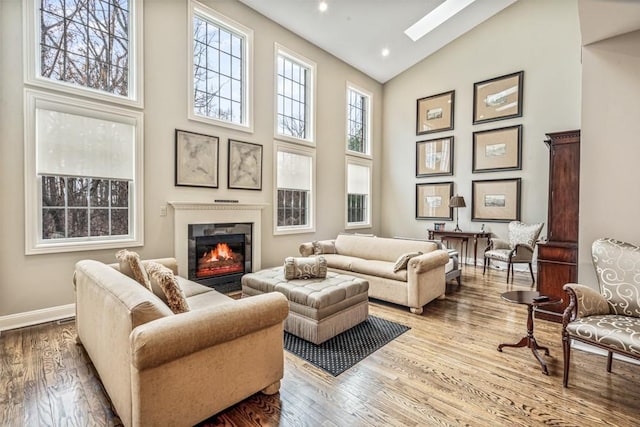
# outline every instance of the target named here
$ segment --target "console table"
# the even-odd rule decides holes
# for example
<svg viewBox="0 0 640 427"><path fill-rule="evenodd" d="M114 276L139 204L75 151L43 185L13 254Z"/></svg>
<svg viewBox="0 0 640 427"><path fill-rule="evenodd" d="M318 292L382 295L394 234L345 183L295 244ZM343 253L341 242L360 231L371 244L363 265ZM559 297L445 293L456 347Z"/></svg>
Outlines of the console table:
<svg viewBox="0 0 640 427"><path fill-rule="evenodd" d="M468 240L471 239L473 240L474 253L474 268L477 264L477 249L478 239L484 238L489 239L491 235L491 232L479 231L473 231L469 232L461 231L454 231L452 230L448 231L428 229L428 239L433 240L437 238L443 239L455 239L462 240L464 244L465 240L466 240L468 246ZM465 261L466 264L466 258Z"/></svg>

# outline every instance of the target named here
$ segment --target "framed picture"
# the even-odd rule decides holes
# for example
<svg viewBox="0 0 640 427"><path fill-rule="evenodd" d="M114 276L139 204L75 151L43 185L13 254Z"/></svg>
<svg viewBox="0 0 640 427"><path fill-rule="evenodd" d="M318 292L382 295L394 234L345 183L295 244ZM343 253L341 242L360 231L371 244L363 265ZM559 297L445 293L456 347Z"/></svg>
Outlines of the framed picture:
<svg viewBox="0 0 640 427"><path fill-rule="evenodd" d="M449 207L449 201L453 195L453 182L442 182L438 183L420 183L416 184L416 219L436 219L453 220L453 209Z"/></svg>
<svg viewBox="0 0 640 427"><path fill-rule="evenodd" d="M520 220L520 208L521 178L516 178L512 179L480 180L472 181L472 221L481 221L508 222L516 220Z"/></svg>
<svg viewBox="0 0 640 427"><path fill-rule="evenodd" d="M447 138L419 141L416 144L416 177L453 175L454 137L447 137Z"/></svg>
<svg viewBox="0 0 640 427"><path fill-rule="evenodd" d="M473 124L488 122L522 116L523 94L523 79L524 71L520 71L515 73L475 83L474 84L473 115Z"/></svg>
<svg viewBox="0 0 640 427"><path fill-rule="evenodd" d="M228 142L228 163L227 188L232 189L262 190L262 169L263 149L262 145L229 139Z"/></svg>
<svg viewBox="0 0 640 427"><path fill-rule="evenodd" d="M454 110L455 90L423 98L417 100L417 111L416 134L420 135L454 129Z"/></svg>
<svg viewBox="0 0 640 427"><path fill-rule="evenodd" d="M504 128L473 132L473 150L472 173L514 170L522 170L522 125L518 125Z"/></svg>
<svg viewBox="0 0 640 427"><path fill-rule="evenodd" d="M206 135L175 129L175 186L181 186L218 188L218 165L219 141L218 137Z"/></svg>

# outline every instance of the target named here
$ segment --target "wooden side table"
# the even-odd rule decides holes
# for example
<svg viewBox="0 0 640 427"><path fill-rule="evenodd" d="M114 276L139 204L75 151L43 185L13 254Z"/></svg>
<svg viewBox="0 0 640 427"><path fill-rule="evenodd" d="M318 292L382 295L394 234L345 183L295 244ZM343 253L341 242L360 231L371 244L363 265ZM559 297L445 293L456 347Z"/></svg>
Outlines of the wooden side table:
<svg viewBox="0 0 640 427"><path fill-rule="evenodd" d="M500 295L505 300L514 303L527 305L528 309L527 326L527 335L523 337L520 341L514 344L500 344L497 350L501 353L503 347L529 347L540 364L542 369L542 374L549 375L546 363L537 350L544 350L546 357L550 355L548 347L539 346L534 336L533 312L535 308L542 306L562 303L562 299L557 297L549 296L547 300L543 301L534 301L534 298L542 297L540 293L536 291L510 291Z"/></svg>
<svg viewBox="0 0 640 427"><path fill-rule="evenodd" d="M467 248L468 250L468 245L469 239L473 241L474 268L477 264L477 250L478 240L483 238L488 240L491 236L491 232L479 231L463 232L465 231L458 232L450 230L450 231L428 229L428 239L431 240L439 238L442 240L446 240L447 238L456 239L466 238ZM464 262L466 265L466 258Z"/></svg>

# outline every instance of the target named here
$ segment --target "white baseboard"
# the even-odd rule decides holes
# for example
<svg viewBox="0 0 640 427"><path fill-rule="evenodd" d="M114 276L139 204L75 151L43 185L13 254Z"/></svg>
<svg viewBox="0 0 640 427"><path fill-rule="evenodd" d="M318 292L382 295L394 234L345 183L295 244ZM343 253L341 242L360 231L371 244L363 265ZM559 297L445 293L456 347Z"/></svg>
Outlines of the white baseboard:
<svg viewBox="0 0 640 427"><path fill-rule="evenodd" d="M4 331L38 324L63 319L73 317L75 316L75 304L69 304L60 306L26 312L9 315L0 317L0 332Z"/></svg>
<svg viewBox="0 0 640 427"><path fill-rule="evenodd" d="M507 263L505 263L498 261L492 260L491 264L487 269L506 272ZM514 272L523 272L528 274L530 273L528 265L524 263L518 263L514 265ZM467 258L461 258L461 260L466 260L465 265L469 265L473 266L473 257ZM478 258L476 266L482 268L484 260ZM533 261L532 267L534 274L537 273L537 262Z"/></svg>
<svg viewBox="0 0 640 427"><path fill-rule="evenodd" d="M596 354L603 356L607 356L607 351L601 348L589 345L580 341L571 340L571 348L574 349ZM640 360L629 358L625 356L614 353L613 356L614 359L619 360L638 365L640 365Z"/></svg>

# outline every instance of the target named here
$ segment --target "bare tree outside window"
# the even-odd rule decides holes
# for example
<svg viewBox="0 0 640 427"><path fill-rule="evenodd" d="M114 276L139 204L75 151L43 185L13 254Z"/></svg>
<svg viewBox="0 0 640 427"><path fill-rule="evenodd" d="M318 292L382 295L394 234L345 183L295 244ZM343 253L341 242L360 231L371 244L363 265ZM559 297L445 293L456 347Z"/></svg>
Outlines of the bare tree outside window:
<svg viewBox="0 0 640 427"><path fill-rule="evenodd" d="M307 138L307 131L306 126L308 122L307 113L307 75L309 71L306 67L282 55L278 55L277 60L278 67L277 84L277 117L278 133L282 135L303 139Z"/></svg>
<svg viewBox="0 0 640 427"><path fill-rule="evenodd" d="M41 0L40 11L41 32L40 51L40 72L43 77L127 97L129 93L129 0Z"/></svg>
<svg viewBox="0 0 640 427"><path fill-rule="evenodd" d="M278 204L278 215L277 224L279 227L294 226L300 226L307 225L308 198L309 192L305 190L285 189L279 189L277 190Z"/></svg>
<svg viewBox="0 0 640 427"><path fill-rule="evenodd" d="M366 121L367 119L368 98L364 95L353 89L349 89L348 94L348 107L347 126L348 150L366 154L368 150L367 142L368 138L366 134L367 125Z"/></svg>
<svg viewBox="0 0 640 427"><path fill-rule="evenodd" d="M348 194L347 202L348 204L348 220L347 218L348 223L363 223L367 221L367 194Z"/></svg>
<svg viewBox="0 0 640 427"><path fill-rule="evenodd" d="M193 53L194 103L194 114L239 124L243 123L243 99L244 93L243 80L243 60L245 39L240 35L226 28L199 16L195 16L193 21L194 35Z"/></svg>
<svg viewBox="0 0 640 427"><path fill-rule="evenodd" d="M129 206L130 194L128 181L77 177L42 176L42 240L106 236L123 236L129 234Z"/></svg>

